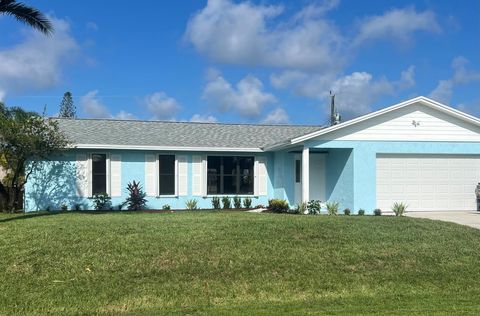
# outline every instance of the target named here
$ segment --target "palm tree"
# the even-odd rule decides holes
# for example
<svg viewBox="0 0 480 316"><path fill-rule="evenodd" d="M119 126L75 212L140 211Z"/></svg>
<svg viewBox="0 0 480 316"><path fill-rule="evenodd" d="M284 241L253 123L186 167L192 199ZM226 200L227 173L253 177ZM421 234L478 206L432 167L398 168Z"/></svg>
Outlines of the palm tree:
<svg viewBox="0 0 480 316"><path fill-rule="evenodd" d="M53 34L53 26L49 19L41 12L37 9L29 6L25 4L17 2L16 0L0 0L0 15L4 14L12 16L18 20L38 30L47 35Z"/></svg>

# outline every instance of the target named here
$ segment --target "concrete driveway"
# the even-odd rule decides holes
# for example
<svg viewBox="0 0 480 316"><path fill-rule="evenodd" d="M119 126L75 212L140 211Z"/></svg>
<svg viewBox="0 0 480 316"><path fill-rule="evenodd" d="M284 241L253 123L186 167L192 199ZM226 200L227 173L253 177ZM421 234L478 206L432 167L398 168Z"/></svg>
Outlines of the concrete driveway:
<svg viewBox="0 0 480 316"><path fill-rule="evenodd" d="M480 230L480 212L466 211L457 211L455 212L407 212L406 216L418 218L425 218L434 220L438 220L452 222L459 224L469 226Z"/></svg>

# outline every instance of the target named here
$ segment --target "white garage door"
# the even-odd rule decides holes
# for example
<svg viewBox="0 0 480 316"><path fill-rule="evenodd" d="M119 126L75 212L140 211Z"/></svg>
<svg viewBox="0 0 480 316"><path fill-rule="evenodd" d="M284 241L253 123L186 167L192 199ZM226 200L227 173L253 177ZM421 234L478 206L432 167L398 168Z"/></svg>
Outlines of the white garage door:
<svg viewBox="0 0 480 316"><path fill-rule="evenodd" d="M408 211L451 211L476 210L476 204L474 191L477 184L480 180L480 156L428 155L377 155L377 207L383 210L390 210L394 202L406 202L409 206Z"/></svg>

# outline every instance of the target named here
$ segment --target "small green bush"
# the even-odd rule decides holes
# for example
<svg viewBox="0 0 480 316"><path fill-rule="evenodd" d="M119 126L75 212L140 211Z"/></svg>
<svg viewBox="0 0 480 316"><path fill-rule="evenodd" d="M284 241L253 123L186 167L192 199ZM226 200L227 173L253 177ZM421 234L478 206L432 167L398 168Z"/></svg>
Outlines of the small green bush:
<svg viewBox="0 0 480 316"><path fill-rule="evenodd" d="M381 216L382 214L382 213L381 209L378 209L378 208L374 210L374 215L377 216Z"/></svg>
<svg viewBox="0 0 480 316"><path fill-rule="evenodd" d="M252 199L248 197L243 200L243 204L244 208L249 209L252 207Z"/></svg>
<svg viewBox="0 0 480 316"><path fill-rule="evenodd" d="M365 210L363 209L359 209L358 214L360 216L366 215L365 214Z"/></svg>
<svg viewBox="0 0 480 316"><path fill-rule="evenodd" d="M223 209L230 209L231 207L231 201L230 197L226 196L222 198Z"/></svg>
<svg viewBox="0 0 480 316"><path fill-rule="evenodd" d="M316 215L320 214L321 208L321 201L319 200L312 200L308 202L307 205L308 214L312 215Z"/></svg>
<svg viewBox="0 0 480 316"><path fill-rule="evenodd" d="M197 210L198 208L198 201L195 199L190 199L185 202L186 209L189 210Z"/></svg>
<svg viewBox="0 0 480 316"><path fill-rule="evenodd" d="M94 210L98 211L101 210L106 210L110 209L111 205L111 197L109 197L109 195L105 193L101 194L98 194L93 196L93 202Z"/></svg>
<svg viewBox="0 0 480 316"><path fill-rule="evenodd" d="M81 205L77 203L77 204L74 205L74 210L77 211L81 211Z"/></svg>
<svg viewBox="0 0 480 316"><path fill-rule="evenodd" d="M233 199L234 208L236 209L240 209L242 205L241 202L241 198L237 196L234 196Z"/></svg>
<svg viewBox="0 0 480 316"><path fill-rule="evenodd" d="M345 214L343 215L349 216L351 214L351 210L349 208L345 208L347 209L344 209L343 213Z"/></svg>
<svg viewBox="0 0 480 316"><path fill-rule="evenodd" d="M328 214L331 215L336 215L338 214L339 204L338 202L328 202L326 205Z"/></svg>
<svg viewBox="0 0 480 316"><path fill-rule="evenodd" d="M289 210L289 206L287 201L286 200L276 199L272 199L268 201L270 202L269 203L268 207L269 211L276 213L287 213Z"/></svg>
<svg viewBox="0 0 480 316"><path fill-rule="evenodd" d="M221 208L220 202L220 198L216 196L212 197L212 208L217 210Z"/></svg>
<svg viewBox="0 0 480 316"><path fill-rule="evenodd" d="M258 204L253 208L258 209L264 209L265 207L265 206L261 204Z"/></svg>
<svg viewBox="0 0 480 316"><path fill-rule="evenodd" d="M171 206L168 204L166 204L162 206L162 210L171 210Z"/></svg>
<svg viewBox="0 0 480 316"><path fill-rule="evenodd" d="M302 215L308 213L308 204L306 202L302 202L298 204L297 204L292 211L292 214L298 214Z"/></svg>
<svg viewBox="0 0 480 316"><path fill-rule="evenodd" d="M395 202L393 206L392 205L392 210L395 214L395 216L403 216L407 209L408 205L402 202L401 203Z"/></svg>
<svg viewBox="0 0 480 316"><path fill-rule="evenodd" d="M64 204L61 205L61 211L68 211L68 205L64 203Z"/></svg>

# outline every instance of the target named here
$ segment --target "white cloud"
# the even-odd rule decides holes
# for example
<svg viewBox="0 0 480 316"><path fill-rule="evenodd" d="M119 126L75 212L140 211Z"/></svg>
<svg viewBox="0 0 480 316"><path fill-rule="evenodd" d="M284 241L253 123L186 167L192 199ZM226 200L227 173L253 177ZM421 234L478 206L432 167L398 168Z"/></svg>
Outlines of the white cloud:
<svg viewBox="0 0 480 316"><path fill-rule="evenodd" d="M289 122L289 117L285 110L281 108L277 108L267 114L266 118L263 121L263 123L268 124L285 124Z"/></svg>
<svg viewBox="0 0 480 316"><path fill-rule="evenodd" d="M371 111L371 105L381 96L387 94L392 94L394 90L393 84L385 78L382 78L375 80L372 75L366 72L355 72L350 75L345 76L338 79L332 85L331 89L337 96L337 102L339 111L344 118L346 119L364 114Z"/></svg>
<svg viewBox="0 0 480 316"><path fill-rule="evenodd" d="M111 118L111 115L108 109L100 100L98 96L98 90L94 90L89 92L85 95L80 98L80 105L83 111L87 117L92 118Z"/></svg>
<svg viewBox="0 0 480 316"><path fill-rule="evenodd" d="M97 89L89 92L80 98L80 106L85 116L89 118L104 118L126 120L133 120L137 117L131 113L122 110L115 115L112 115L110 111L106 105L102 102Z"/></svg>
<svg viewBox="0 0 480 316"><path fill-rule="evenodd" d="M434 90L431 91L429 95L430 98L444 103L449 103L452 97L453 93L454 84L453 80L440 80Z"/></svg>
<svg viewBox="0 0 480 316"><path fill-rule="evenodd" d="M95 22L91 21L88 21L86 24L87 31L88 30L93 31L98 31L98 26Z"/></svg>
<svg viewBox="0 0 480 316"><path fill-rule="evenodd" d="M280 67L300 68L304 69L313 67L320 68L328 68L337 67L342 61L344 55L338 53L344 43L344 39L334 25L325 19L321 15L336 5L337 1L326 1L321 5L306 7L287 22L282 22L275 20L283 11L283 7L270 5L256 5L250 2L235 3L228 0L209 0L207 6L193 16L188 23L185 38L192 43L199 52L216 61L233 64L264 65Z"/></svg>
<svg viewBox="0 0 480 316"><path fill-rule="evenodd" d="M231 109L237 112L241 115L248 118L258 118L261 114L262 110L266 105L276 103L277 101L275 97L271 94L263 91L263 83L257 78L252 76L248 76L239 81L234 87L219 74L215 77L211 77L203 92L203 98L209 103L213 105L218 109L223 112Z"/></svg>
<svg viewBox="0 0 480 316"><path fill-rule="evenodd" d="M354 72L348 75L339 76L329 73L324 74L303 72L299 71L286 71L282 73L272 75L270 79L273 86L279 89L291 89L298 95L320 100L327 104L329 99L329 91L333 91L337 96L337 103L340 111L344 119L346 119L367 113L371 110L371 105L382 96L394 94L395 92L412 87L415 83L415 68L411 66L402 71L398 80L389 80L384 77L374 78L373 75L367 72ZM325 113L330 109L325 105Z"/></svg>
<svg viewBox="0 0 480 316"><path fill-rule="evenodd" d="M388 11L381 15L368 17L359 23L359 33L353 41L354 45L357 45L366 42L379 39L390 39L405 42L410 40L412 34L419 31L430 32L440 32L441 28L437 22L434 12L430 11L417 12L414 8L408 8L404 9L395 9Z"/></svg>
<svg viewBox="0 0 480 316"><path fill-rule="evenodd" d="M133 114L128 112L127 112L123 110L120 111L120 112L116 114L114 118L116 119L123 120L134 120L138 118Z"/></svg>
<svg viewBox="0 0 480 316"><path fill-rule="evenodd" d="M178 102L174 98L170 97L164 92L155 92L155 93L148 95L144 98L144 102L146 106L148 111L153 115L153 119L159 119L157 120L168 119L172 119L176 113L180 110L180 106Z"/></svg>
<svg viewBox="0 0 480 316"><path fill-rule="evenodd" d="M480 71L474 71L467 68L469 61L465 57L461 56L457 56L452 62L452 67L453 73L452 77L448 79L440 80L437 85L432 91L429 95L429 97L440 102L446 103L450 103L454 92L454 88L459 85L467 84L471 82L480 80Z"/></svg>
<svg viewBox="0 0 480 316"><path fill-rule="evenodd" d="M218 121L217 118L211 115L210 115L195 114L191 117L190 122L194 122L211 123L215 123Z"/></svg>
<svg viewBox="0 0 480 316"><path fill-rule="evenodd" d="M62 68L66 62L79 52L79 47L76 41L71 34L69 24L66 20L50 17L54 27L55 31L51 36L46 36L39 32L32 30L25 31L25 37L22 42L11 47L0 51L0 90L4 93L24 91L29 89L40 90L49 88L54 86L60 82L62 75Z"/></svg>

